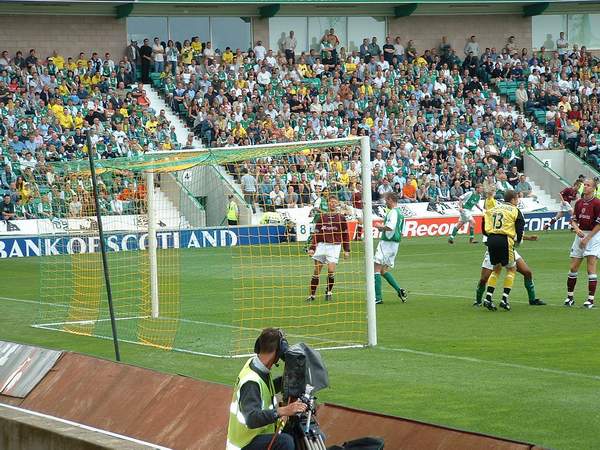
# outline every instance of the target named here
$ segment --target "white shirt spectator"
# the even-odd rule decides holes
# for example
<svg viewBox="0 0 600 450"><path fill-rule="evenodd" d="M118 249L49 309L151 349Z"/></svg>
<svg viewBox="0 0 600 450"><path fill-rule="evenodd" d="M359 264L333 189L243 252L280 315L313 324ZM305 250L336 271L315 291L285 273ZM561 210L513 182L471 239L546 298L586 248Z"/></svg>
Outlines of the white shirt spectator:
<svg viewBox="0 0 600 450"><path fill-rule="evenodd" d="M386 79L383 75L379 75L373 79L373 85L377 87L379 89L381 89L383 85L386 81Z"/></svg>
<svg viewBox="0 0 600 450"><path fill-rule="evenodd" d="M265 60L267 64L271 67L275 67L277 66L277 62L275 57L271 54L271 55L266 56Z"/></svg>
<svg viewBox="0 0 600 450"><path fill-rule="evenodd" d="M259 61L264 60L267 52L266 48L261 44L260 45L256 45L253 50L256 56L257 61Z"/></svg>
<svg viewBox="0 0 600 450"><path fill-rule="evenodd" d="M556 45L559 55L563 55L567 53L568 51L568 41L565 39L558 38L556 42Z"/></svg>
<svg viewBox="0 0 600 450"><path fill-rule="evenodd" d="M270 192L269 196L271 200L272 205L280 207L283 206L285 199L285 194L284 192L280 190L276 192L275 190L274 190Z"/></svg>
<svg viewBox="0 0 600 450"><path fill-rule="evenodd" d="M265 70L263 72L262 70L257 74L257 79L258 83L264 86L265 86L271 82L271 74L270 72Z"/></svg>
<svg viewBox="0 0 600 450"><path fill-rule="evenodd" d="M213 59L215 55L215 53L213 49L208 47L207 46L204 50L203 54L206 58Z"/></svg>
<svg viewBox="0 0 600 450"><path fill-rule="evenodd" d="M385 61L379 61L376 63L378 67L380 67L385 73L385 71L390 69L390 66L388 61L384 60Z"/></svg>
<svg viewBox="0 0 600 450"><path fill-rule="evenodd" d="M164 49L162 45L158 44L153 44L152 51L153 51L154 61L159 62L164 62Z"/></svg>
<svg viewBox="0 0 600 450"><path fill-rule="evenodd" d="M405 53L405 49L403 45L399 43L395 43L394 46L394 53L396 56L403 57Z"/></svg>

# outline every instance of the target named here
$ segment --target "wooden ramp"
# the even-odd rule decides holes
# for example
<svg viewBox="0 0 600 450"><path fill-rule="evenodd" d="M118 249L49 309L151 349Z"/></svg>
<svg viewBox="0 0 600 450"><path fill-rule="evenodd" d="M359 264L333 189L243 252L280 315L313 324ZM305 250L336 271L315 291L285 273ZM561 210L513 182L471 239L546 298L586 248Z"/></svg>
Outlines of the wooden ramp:
<svg viewBox="0 0 600 450"><path fill-rule="evenodd" d="M65 351L51 369L24 399L0 395L0 402L13 404L28 409L175 449L190 450L196 449L219 450L225 447L229 407L232 393L231 387L180 376L167 374ZM339 444L350 439L366 436L377 436L385 438L385 448L396 450L458 450L471 449L494 450L514 450L537 449L534 445L437 426L420 422L353 409L331 404L321 405L318 416L322 429L327 435L327 445Z"/></svg>

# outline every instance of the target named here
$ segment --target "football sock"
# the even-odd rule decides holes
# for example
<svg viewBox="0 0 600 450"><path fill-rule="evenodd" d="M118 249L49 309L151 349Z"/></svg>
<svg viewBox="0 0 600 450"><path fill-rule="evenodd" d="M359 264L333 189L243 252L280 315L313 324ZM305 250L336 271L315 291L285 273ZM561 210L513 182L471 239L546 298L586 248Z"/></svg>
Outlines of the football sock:
<svg viewBox="0 0 600 450"><path fill-rule="evenodd" d="M514 282L515 274L516 272L514 268L512 269L507 270L506 275L504 279L504 283L503 286L506 290L508 288L509 290L512 289Z"/></svg>
<svg viewBox="0 0 600 450"><path fill-rule="evenodd" d="M327 287L327 293L331 293L333 289L335 279L333 274L328 274Z"/></svg>
<svg viewBox="0 0 600 450"><path fill-rule="evenodd" d="M556 224L557 218L555 217L554 216L551 220L549 225L551 226L554 225L555 222Z"/></svg>
<svg viewBox="0 0 600 450"><path fill-rule="evenodd" d="M524 285L528 295L528 299L530 303L534 301L536 298L535 287L532 278L524 278Z"/></svg>
<svg viewBox="0 0 600 450"><path fill-rule="evenodd" d="M578 272L569 272L567 282L567 297L570 299L574 298L573 297L575 287L576 285Z"/></svg>
<svg viewBox="0 0 600 450"><path fill-rule="evenodd" d="M459 230L457 225L456 224L452 232L451 238L454 239L458 233Z"/></svg>
<svg viewBox="0 0 600 450"><path fill-rule="evenodd" d="M398 292L400 291L401 287L398 285L391 272L385 272L383 275L383 276L390 285Z"/></svg>
<svg viewBox="0 0 600 450"><path fill-rule="evenodd" d="M491 301L492 301L493 293L494 293L497 282L498 274L494 271L493 271L488 280L487 290L486 295L486 300Z"/></svg>
<svg viewBox="0 0 600 450"><path fill-rule="evenodd" d="M484 293L486 289L486 285L481 283L480 282L477 286L476 293L476 301L477 303L481 303L483 296Z"/></svg>
<svg viewBox="0 0 600 450"><path fill-rule="evenodd" d="M318 286L319 282L319 277L313 275L311 279L310 286L310 295L313 296L314 296Z"/></svg>
<svg viewBox="0 0 600 450"><path fill-rule="evenodd" d="M508 304L510 292L514 283L515 274L516 272L514 268L508 270L504 279L503 291L502 300Z"/></svg>
<svg viewBox="0 0 600 450"><path fill-rule="evenodd" d="M470 238L473 239L474 237L474 229L471 225L469 228L469 230Z"/></svg>
<svg viewBox="0 0 600 450"><path fill-rule="evenodd" d="M493 271L489 278L487 283L488 287L490 286L494 288L496 287L498 278L498 273L495 271Z"/></svg>
<svg viewBox="0 0 600 450"><path fill-rule="evenodd" d="M597 275L595 274L589 274L588 277L588 300L592 302L594 301L595 294L597 283Z"/></svg>
<svg viewBox="0 0 600 450"><path fill-rule="evenodd" d="M382 286L381 273L377 272L374 279L375 281L375 296L376 300L382 300Z"/></svg>

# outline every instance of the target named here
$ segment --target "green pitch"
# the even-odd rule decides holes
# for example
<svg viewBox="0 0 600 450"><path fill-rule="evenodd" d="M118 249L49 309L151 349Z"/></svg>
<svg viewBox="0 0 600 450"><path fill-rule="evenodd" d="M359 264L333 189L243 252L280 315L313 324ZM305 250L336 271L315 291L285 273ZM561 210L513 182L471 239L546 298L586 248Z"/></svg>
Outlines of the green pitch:
<svg viewBox="0 0 600 450"><path fill-rule="evenodd" d="M377 348L323 352L330 372L331 388L321 394L319 399L460 428L534 442L547 447L576 450L597 448L600 431L600 360L598 353L600 330L600 311L562 308L568 267L568 252L573 234L566 232L543 233L539 242L527 242L519 249L533 271L538 296L550 304L544 307L528 307L521 276L517 275L512 297L513 311L492 312L471 306L484 250L483 245L469 245L464 237L449 247L445 238L404 240L393 274L409 292L409 301L403 305L384 282L384 305L377 307L379 344ZM112 342L31 328L36 316L39 287L38 258L0 260L3 283L0 293L1 339L81 352L108 358L112 358ZM231 317L227 302L217 294L200 302L196 295L209 289L217 293L229 290L227 250L189 250L182 253L182 279L196 280L183 288L183 315L193 317L198 308L202 308L214 323L230 323ZM239 370L242 361L187 355L123 343L121 351L124 362L160 370L231 384ZM586 271L582 269L575 295L579 307L587 295ZM298 256L299 272L311 271L308 256Z"/></svg>

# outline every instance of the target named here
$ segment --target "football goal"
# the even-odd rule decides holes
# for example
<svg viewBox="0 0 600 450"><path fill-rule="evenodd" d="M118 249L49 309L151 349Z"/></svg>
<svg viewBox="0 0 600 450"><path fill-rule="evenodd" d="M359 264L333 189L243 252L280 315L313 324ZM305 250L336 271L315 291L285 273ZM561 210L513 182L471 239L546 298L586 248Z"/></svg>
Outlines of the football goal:
<svg viewBox="0 0 600 450"><path fill-rule="evenodd" d="M118 341L216 357L232 357L250 354L257 335L263 327L282 327L291 342L304 342L318 349L363 347L377 344L373 278L373 248L370 153L368 138L352 137L344 139L150 153L110 159L94 158L95 190L88 160L53 164L51 184L39 191L40 210L46 211L44 218L36 219L40 254L40 308L34 327L105 339L113 339L112 323L117 332ZM343 238L334 237L335 219L344 230ZM107 290L111 295L114 322L110 317Z"/></svg>

